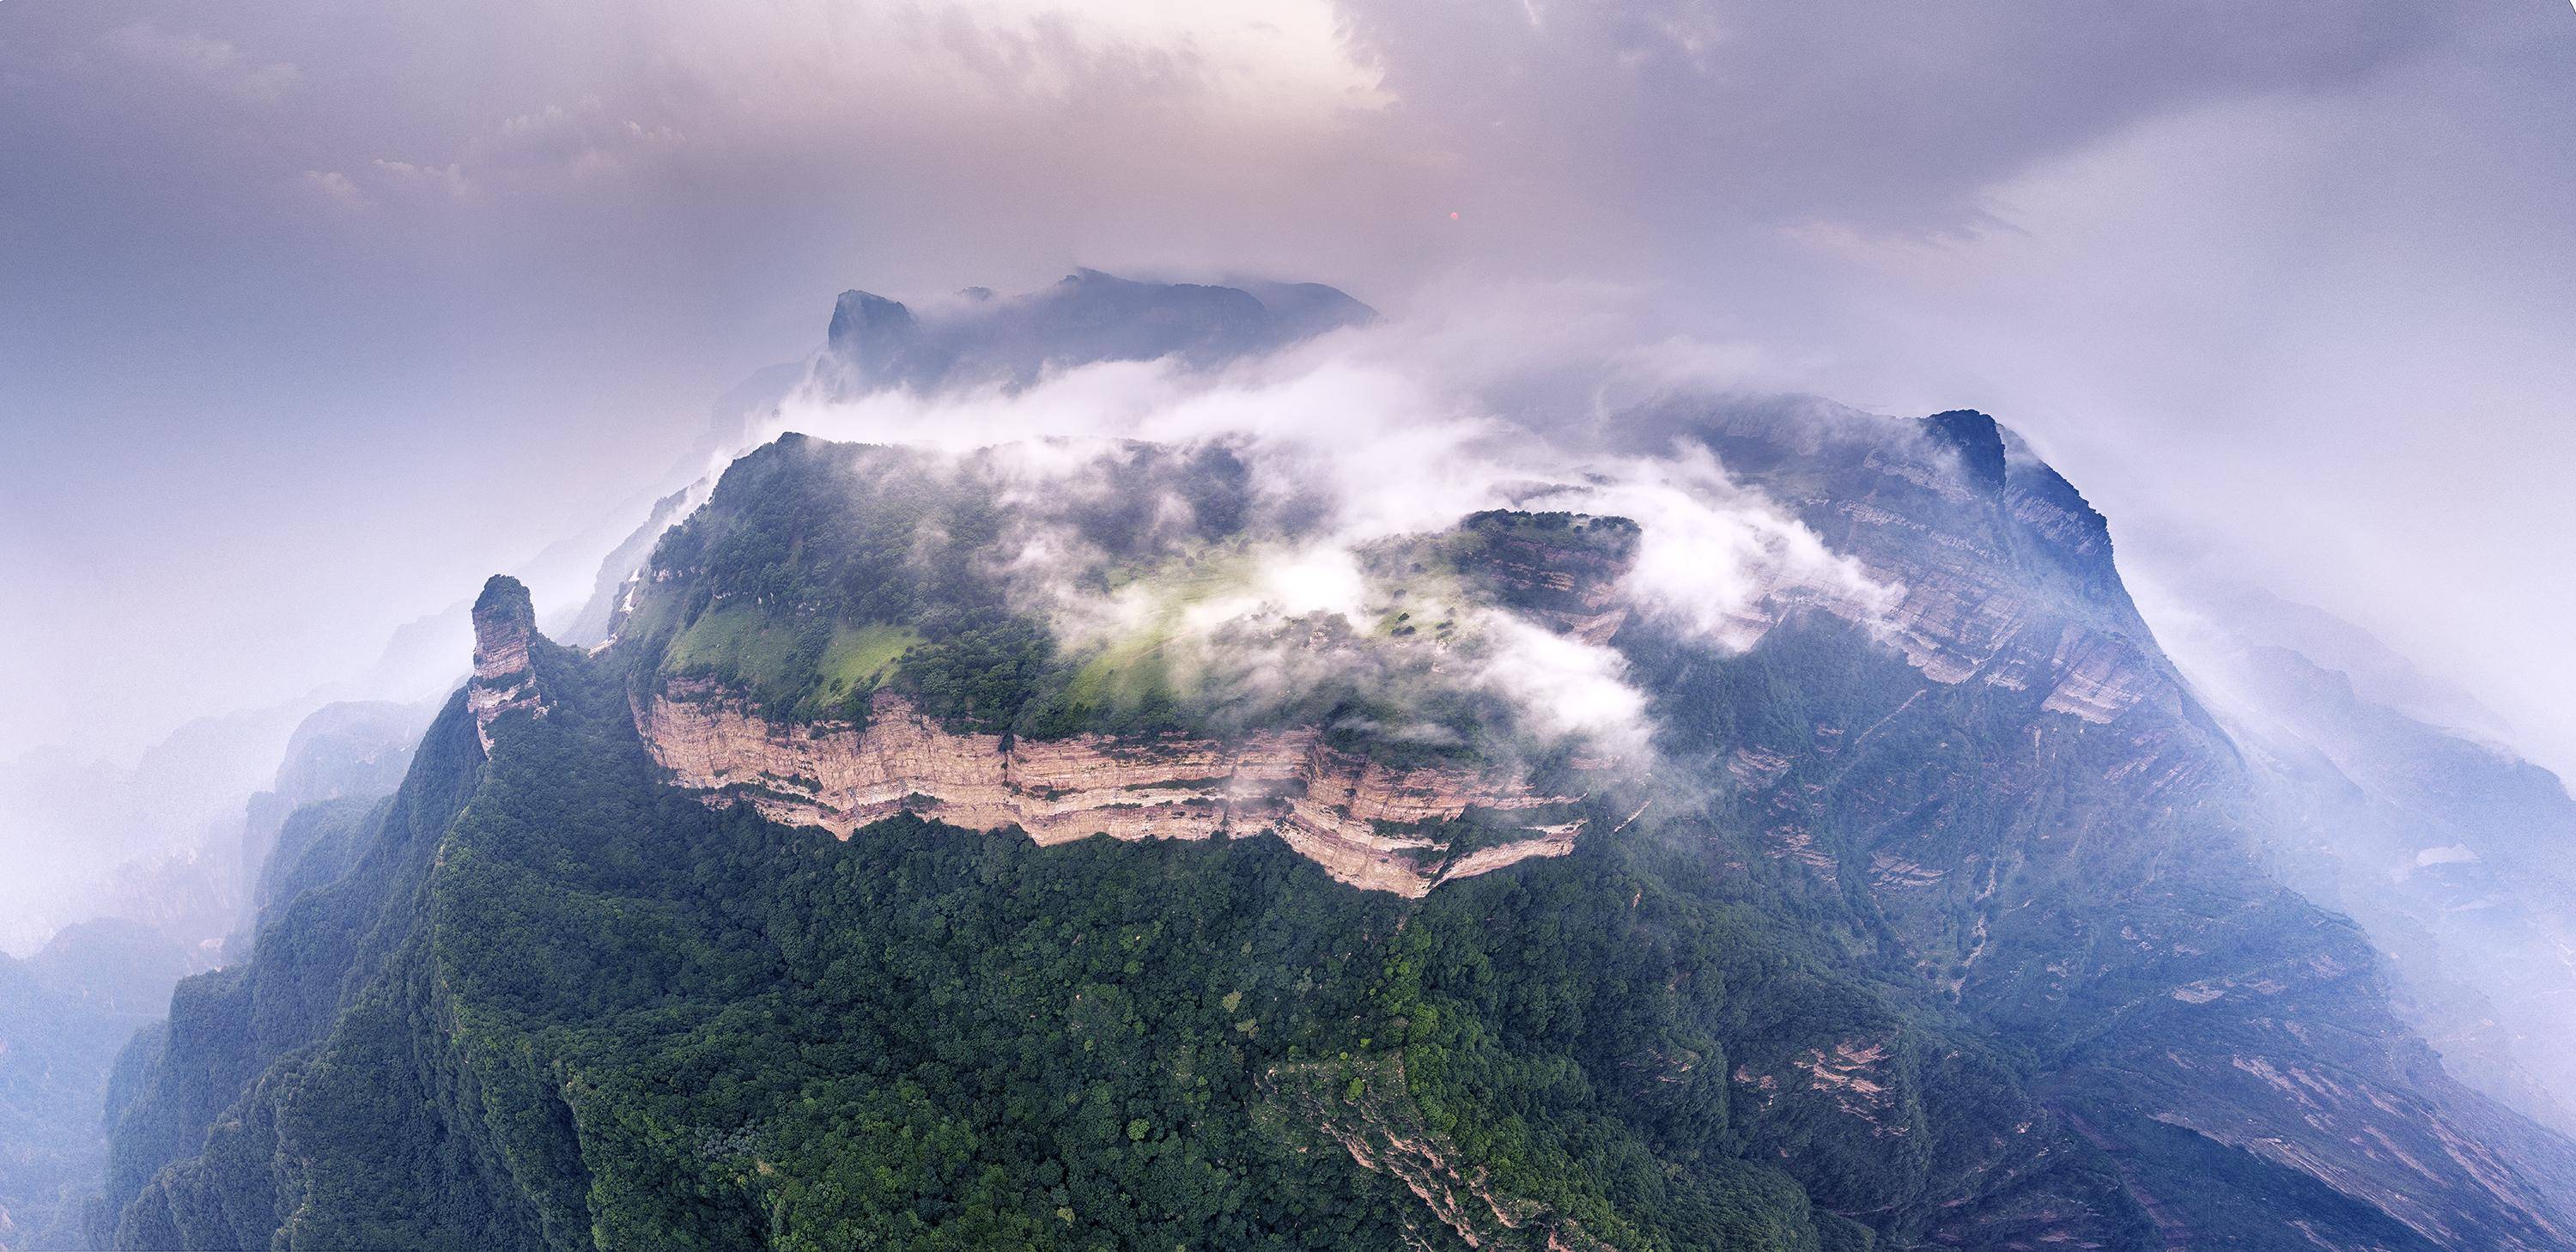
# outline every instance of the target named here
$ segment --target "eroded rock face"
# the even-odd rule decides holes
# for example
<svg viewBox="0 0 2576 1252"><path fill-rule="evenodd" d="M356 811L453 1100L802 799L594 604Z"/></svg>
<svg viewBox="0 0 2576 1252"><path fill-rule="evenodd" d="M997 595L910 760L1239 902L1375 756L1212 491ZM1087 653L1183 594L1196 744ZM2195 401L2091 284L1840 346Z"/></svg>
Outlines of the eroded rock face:
<svg viewBox="0 0 2576 1252"><path fill-rule="evenodd" d="M487 754L493 746L489 727L502 713L525 708L542 717L548 710L530 660L531 645L536 635L531 597L524 586L515 579L504 575L488 580L471 613L475 636L473 676L469 683L468 705L476 721L477 733Z"/></svg>
<svg viewBox="0 0 2576 1252"><path fill-rule="evenodd" d="M1789 507L1832 548L1896 594L1885 606L1816 601L1813 606L1873 627L1929 680L1946 685L1979 683L2014 691L2040 691L2045 711L2106 725L2173 683L2170 668L2141 643L2149 638L2112 566L2108 525L2068 482L1984 414L1954 410L1909 427L1876 419L1787 422L1741 415L1706 427L1702 434L1730 470Z"/></svg>
<svg viewBox="0 0 2576 1252"><path fill-rule="evenodd" d="M1358 1167L1396 1179L1433 1219L1469 1248L1499 1252L1615 1252L1612 1246L1588 1234L1579 1222L1537 1200L1505 1191L1481 1166L1462 1165L1466 1153L1426 1123L1409 1089L1401 1052L1333 1064L1309 1063L1274 1066L1259 1083L1271 1106L1322 1138L1322 1143L1346 1152ZM1414 1246L1435 1247L1428 1239Z"/></svg>
<svg viewBox="0 0 2576 1252"><path fill-rule="evenodd" d="M2275 818L2257 806L2237 748L2197 704L2119 585L2106 526L2066 481L2009 436L1955 413L1916 433L1878 421L1804 432L1733 423L1712 434L1724 463L1790 506L1833 548L1903 595L1883 616L1886 637L1925 681L1890 680L1807 735L1729 745L1723 764L1759 825L1755 849L1837 895L1861 878L1881 917L1933 986L2009 1029L2083 1038L2087 1056L2061 1070L2047 1110L2114 1158L2125 1192L2174 1247L2216 1244L2237 1218L2213 1215L2204 1193L2259 1206L2254 1188L2156 1154L2167 1136L2185 1134L2351 1200L2366 1218L2302 1217L2294 1231L2319 1247L2394 1246L2386 1223L2410 1226L2422 1245L2466 1250L2568 1248L2566 1149L2454 1083L2390 1011L2381 962L2353 928L2328 921L2274 882L2248 831ZM1870 1121L1872 1139L1902 1123L1879 1116L1903 1053L1873 1058L1879 1037L1856 1034L1827 1048L1733 1064L1740 1099L1816 1102L1819 1115ZM1929 1242L1979 1246L2080 1246L2104 1240L2068 1205L2026 1228L1966 1214ZM2414 870L2415 843L2391 869ZM1941 733L1898 739L1928 721Z"/></svg>
<svg viewBox="0 0 2576 1252"><path fill-rule="evenodd" d="M1001 736L946 731L897 695L879 694L864 729L845 723L784 724L770 721L739 697L704 681L675 680L637 704L637 722L647 749L679 785L701 791L709 805L748 804L773 821L824 828L845 839L861 826L906 812L979 832L1018 827L1040 844L1062 843L1101 833L1127 840L1273 832L1344 883L1418 898L1443 881L1486 873L1528 858L1566 854L1581 829L1579 818L1520 826L1523 837L1451 858L1447 845L1424 835L1380 829L1449 821L1473 808L1529 814L1577 799L1534 791L1518 777L1452 768L1394 769L1328 748L1312 729L1274 731L1230 743L1180 737L1128 740L1089 735L1005 744Z"/></svg>

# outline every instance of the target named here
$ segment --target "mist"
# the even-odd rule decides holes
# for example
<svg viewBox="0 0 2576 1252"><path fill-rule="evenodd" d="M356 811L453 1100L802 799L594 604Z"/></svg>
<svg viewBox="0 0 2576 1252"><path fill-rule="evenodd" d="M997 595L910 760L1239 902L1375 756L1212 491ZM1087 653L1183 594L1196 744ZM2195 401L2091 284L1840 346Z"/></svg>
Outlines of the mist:
<svg viewBox="0 0 2576 1252"><path fill-rule="evenodd" d="M932 305L971 283L1018 291L1085 264L1137 276L1331 281L1388 313L1390 325L1215 384L1152 365L1108 365L1049 380L1041 398L920 413L789 405L780 424L827 435L925 418L951 443L1086 432L1185 441L1253 431L1274 471L1332 486L1334 551L1501 503L1602 512L1701 509L1743 588L1781 569L1835 587L1830 558L1652 438L1595 435L1598 415L1677 384L1819 394L1887 414L1978 406L2021 430L2109 516L2127 568L2260 583L2364 625L2493 710L2524 754L2576 767L2576 660L2561 646L2576 534L2563 520L2576 307L2563 205L2576 200L2576 16L2557 4L2183 6L2034 14L1668 3L1440 11L1364 2L1282 4L1254 20L1177 5L774 3L717 17L670 5L241 5L15 2L0 8L0 156L20 177L0 189L0 574L26 597L0 637L0 763L40 793L131 772L182 723L360 695L418 700L454 678L463 653L442 617L493 569L535 570L541 604L570 603L654 497L715 466L735 444L708 404L756 369L805 357L844 287ZM12 818L7 856L84 883L133 856L194 848L275 765L269 752L186 816ZM1642 610L1723 634L1744 616L1648 547L1638 584L1671 592Z"/></svg>
<svg viewBox="0 0 2576 1252"><path fill-rule="evenodd" d="M1752 384L1758 375L1716 370L1679 345L1643 359L1603 344L1536 333L1543 312L1625 320L1604 293L1555 290L1489 292L1474 320L1371 321L1265 355L1200 369L1173 357L1081 365L1035 378L926 392L892 386L850 394L829 354L745 438L755 444L791 433L929 452L905 471L987 495L1011 520L986 573L1076 656L1147 646L1185 697L1238 727L1259 727L1331 690L1402 708L1474 702L1490 725L1449 727L1433 721L1341 727L1364 737L1446 745L1474 735L1489 757L1570 748L1648 768L1654 731L1620 654L1601 642L1550 631L1461 584L1442 548L1464 518L1488 510L1555 511L1620 519L1612 539L1636 546L1611 605L1723 652L1749 649L1790 604L1820 605L1873 629L1898 590L1879 584L1760 493L1735 484L1703 446L1669 442L1627 413L1605 421L1525 405L1529 393L1579 390L1632 403ZM1213 546L1194 502L1155 466L1204 464L1212 456L1243 475L1245 497ZM1091 537L1103 513L1129 522L1114 553ZM1688 372L1668 367L1676 354L1703 362Z"/></svg>

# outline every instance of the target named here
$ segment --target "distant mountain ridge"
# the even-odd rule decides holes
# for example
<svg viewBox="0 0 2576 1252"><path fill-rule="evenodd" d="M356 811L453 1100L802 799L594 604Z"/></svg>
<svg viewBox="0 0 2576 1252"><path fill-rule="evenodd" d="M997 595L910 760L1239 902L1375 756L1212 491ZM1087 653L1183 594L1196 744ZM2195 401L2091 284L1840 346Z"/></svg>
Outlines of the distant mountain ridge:
<svg viewBox="0 0 2576 1252"><path fill-rule="evenodd" d="M837 301L815 376L832 392L845 395L891 385L926 391L984 384L1024 387L1046 370L1107 361L1142 361L1169 358L1197 368L1265 353L1324 332L1374 321L1376 312L1344 293L1324 285L1256 282L1233 286L1140 282L1082 268L1048 289L1002 298L980 288L932 315L920 316L898 302L864 291L846 291Z"/></svg>
<svg viewBox="0 0 2576 1252"><path fill-rule="evenodd" d="M2458 1072L2561 1131L2576 1131L2576 1064L2563 1043L2576 1028L2576 804L2559 778L2481 736L2427 720L2445 713L2477 722L2475 707L2434 687L2359 631L2307 610L2209 618L2183 639L2189 670L2261 768L2275 817L2270 827L2285 876L2318 901L2354 915L2392 957L2415 1021ZM2303 624L2300 641L2361 672L2358 676L2280 643L2266 627L2286 615Z"/></svg>
<svg viewBox="0 0 2576 1252"><path fill-rule="evenodd" d="M172 984L205 964L197 955L141 923L92 921L64 928L37 952L22 960L0 954L0 1248L34 1250L81 1247L86 1198L94 1193L106 1154L103 1109L113 1057L134 1033L166 1014Z"/></svg>

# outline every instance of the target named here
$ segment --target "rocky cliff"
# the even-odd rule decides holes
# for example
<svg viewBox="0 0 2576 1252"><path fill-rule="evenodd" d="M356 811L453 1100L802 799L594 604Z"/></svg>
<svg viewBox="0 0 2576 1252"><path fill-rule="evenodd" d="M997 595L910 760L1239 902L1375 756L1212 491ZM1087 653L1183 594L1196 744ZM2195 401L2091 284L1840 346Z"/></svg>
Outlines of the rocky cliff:
<svg viewBox="0 0 2576 1252"><path fill-rule="evenodd" d="M490 728L494 720L506 712L523 709L543 717L548 708L538 689L530 658L530 645L536 634L532 601L525 587L514 578L499 574L488 581L472 611L474 632L473 671L468 687L468 705L487 753L492 745Z"/></svg>
<svg viewBox="0 0 2576 1252"><path fill-rule="evenodd" d="M1924 420L1711 412L1684 428L1888 594L1863 604L1776 594L1739 642L1622 609L1629 531L1607 519L1507 512L1381 549L1415 590L1360 593L1342 614L1232 607L1265 594L1248 554L1293 538L1230 449L1117 447L1084 464L1085 491L1028 488L1005 461L787 439L743 459L657 550L614 645L570 650L536 635L522 588L496 579L477 608L476 677L425 741L402 793L323 855L246 970L183 990L162 1063L120 1130L110 1232L122 1246L1432 1247L2253 1249L2259 1252L2546 1252L2571 1246L2576 1149L2460 1085L2394 1011L2384 963L2357 927L2279 882L2252 832L2265 817L2238 748L2180 680L2120 587L2102 518L2009 432L1966 410ZM1642 701L1648 747L1614 769L1478 681L1572 650ZM1190 673L1186 617L1213 603L1265 681L1229 687ZM1512 613L1557 629L1533 651L1477 650L1476 625ZM1066 630L1066 598L1138 610ZM860 306L851 333L901 324Z"/></svg>
<svg viewBox="0 0 2576 1252"><path fill-rule="evenodd" d="M1912 425L1845 413L1822 420L1715 414L1698 432L1741 477L1789 505L1835 549L1901 592L1886 637L1917 677L1839 675L1806 694L1812 722L1727 747L1744 810L1778 863L1803 866L1828 894L1865 897L1895 948L1963 1007L2007 1035L2054 1048L2051 1104L2121 1163L2125 1186L2172 1246L2202 1246L2285 1194L2314 1195L2297 1237L2322 1247L2563 1248L2576 1238L2566 1213L2576 1151L2457 1082L2395 1013L2387 968L2354 926L2285 888L2269 864L2260 824L2271 819L2243 756L2164 656L2113 570L2107 526L2062 477L1984 415L1957 412ZM1697 700L1738 699L1681 671L1660 684L1676 719ZM1812 623L1766 640L1766 651L1818 633Z"/></svg>
<svg viewBox="0 0 2576 1252"><path fill-rule="evenodd" d="M771 722L743 698L702 681L677 680L637 703L637 722L648 750L679 785L702 791L710 805L746 804L775 821L827 829L844 839L860 827L907 812L968 830L1020 829L1043 846L1100 834L1124 840L1274 833L1340 880L1367 889L1418 897L1443 881L1484 873L1524 859L1569 852L1583 822L1571 816L1514 827L1514 837L1452 857L1450 843L1423 830L1458 820L1472 809L1508 814L1549 814L1581 798L1538 793L1515 773L1436 766L1392 767L1328 748L1315 728L1269 731L1232 743L1173 736L1136 740L1086 734L1046 742L944 730L898 694L878 694L865 724Z"/></svg>
<svg viewBox="0 0 2576 1252"><path fill-rule="evenodd" d="M1942 682L1977 681L2016 690L2045 689L2044 709L2106 724L2171 677L2110 569L2110 545L2104 521L2054 471L2030 456L1983 414L1958 412L1927 419L1934 454L1951 451L1959 467L1928 500L1885 492L1877 505L1845 503L1841 545L1906 589L1892 615L1904 653L1929 677ZM1881 454L1889 477L1906 482L1901 451ZM1921 538L1938 535L1947 540L1924 545Z"/></svg>

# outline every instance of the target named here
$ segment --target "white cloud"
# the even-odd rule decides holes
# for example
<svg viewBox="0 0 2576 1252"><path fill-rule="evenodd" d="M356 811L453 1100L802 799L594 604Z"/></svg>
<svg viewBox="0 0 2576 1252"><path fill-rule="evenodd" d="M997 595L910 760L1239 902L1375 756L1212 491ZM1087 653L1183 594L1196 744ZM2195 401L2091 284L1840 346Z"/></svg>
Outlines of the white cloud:
<svg viewBox="0 0 2576 1252"><path fill-rule="evenodd" d="M1832 552L1814 533L1758 493L1734 484L1706 447L1686 443L1659 457L1629 457L1594 468L1592 481L1529 499L1529 507L1575 509L1630 518L1642 527L1636 561L1622 588L1629 599L1645 613L1685 632L1737 651L1752 646L1777 618L1776 596L1820 604L1852 620L1872 624L1899 599L1898 591L1871 578L1854 559Z"/></svg>
<svg viewBox="0 0 2576 1252"><path fill-rule="evenodd" d="M1492 646L1477 677L1480 682L1511 697L1537 732L1545 736L1570 736L1588 739L1630 759L1641 758L1648 748L1644 694L1628 681L1626 661L1615 650L1564 636L1512 615L1494 613L1481 625Z"/></svg>
<svg viewBox="0 0 2576 1252"><path fill-rule="evenodd" d="M1553 320L1510 313L1511 299L1468 300L1459 322L1383 323L1208 375L1165 362L1096 364L1060 371L1023 390L927 396L888 390L845 401L819 386L790 399L759 439L790 429L830 439L934 447L955 455L1006 444L1012 500L1040 514L1097 496L1096 462L1129 439L1179 446L1221 443L1241 458L1266 515L1304 520L1224 558L1228 572L1213 587L1202 578L1184 603L1146 583L1103 594L1066 576L1093 555L1070 527L1036 526L1016 539L1010 574L1076 647L1167 631L1166 662L1242 702L1286 698L1359 666L1392 665L1373 680L1398 685L1427 681L1413 663L1428 664L1444 683L1504 697L1526 728L1545 737L1579 736L1629 758L1646 750L1645 697L1631 685L1616 649L1571 638L1438 585L1409 585L1401 606L1368 559L1374 544L1449 531L1470 513L1500 507L1628 516L1642 527L1635 563L1617 593L1660 626L1726 651L1751 647L1790 604L1815 604L1867 625L1896 598L1759 492L1734 484L1704 446L1683 443L1653 454L1595 454L1585 421L1509 420L1488 405L1494 379L1530 377L1606 358L1649 390L1680 379L1703 384L1746 362L1734 350L1669 340L1644 353L1603 351L1618 338L1573 331L1581 323L1621 326L1602 297L1553 292ZM1354 653L1339 640L1371 638L1400 606L1420 624L1451 620L1455 633L1413 661Z"/></svg>
<svg viewBox="0 0 2576 1252"><path fill-rule="evenodd" d="M349 178L339 171L305 170L300 178L303 183L329 200L339 204L361 208L374 202Z"/></svg>
<svg viewBox="0 0 2576 1252"><path fill-rule="evenodd" d="M376 185L396 194L412 194L426 192L461 201L472 195L473 188L461 166L455 163L438 166L425 166L378 158L371 167Z"/></svg>
<svg viewBox="0 0 2576 1252"><path fill-rule="evenodd" d="M260 62L244 56L233 44L196 33L166 31L146 20L117 27L104 36L107 47L138 66L157 71L246 104L276 103L302 76L295 65L282 62Z"/></svg>
<svg viewBox="0 0 2576 1252"><path fill-rule="evenodd" d="M902 169L926 191L980 166L984 175L1151 168L1165 178L1174 159L1252 174L1322 142L1346 117L1386 106L1375 69L1353 51L1330 3L1314 0L1267 6L1258 22L1226 7L1142 0L1076 6L1013 0L959 0L924 5L782 0L755 6L648 5L587 15L645 54L631 63L588 65L577 55L549 71L584 87L573 102L543 102L437 148L374 161L392 192L429 185L397 177L407 171L443 172L483 193L560 194L607 176L640 170L694 142L711 144L720 163L803 167L801 177L872 180Z"/></svg>

